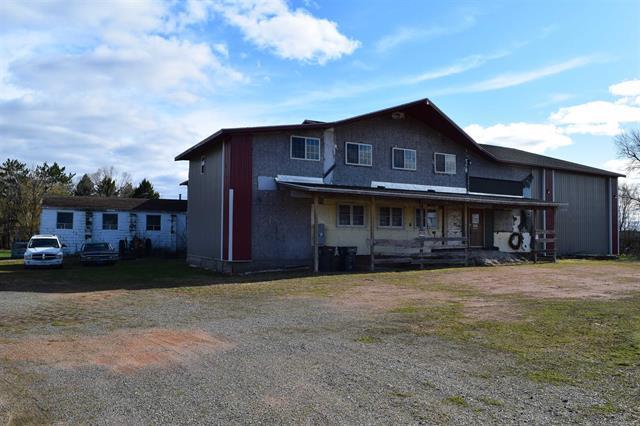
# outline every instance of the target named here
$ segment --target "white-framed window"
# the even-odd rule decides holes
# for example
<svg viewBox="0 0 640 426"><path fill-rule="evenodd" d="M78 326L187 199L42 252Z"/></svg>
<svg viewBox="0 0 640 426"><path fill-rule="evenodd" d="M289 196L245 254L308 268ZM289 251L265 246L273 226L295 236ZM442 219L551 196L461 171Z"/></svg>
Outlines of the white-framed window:
<svg viewBox="0 0 640 426"><path fill-rule="evenodd" d="M57 212L56 228L59 229L73 229L73 212Z"/></svg>
<svg viewBox="0 0 640 426"><path fill-rule="evenodd" d="M291 136L290 147L290 158L293 159L317 161L320 161L320 139L316 138L296 136Z"/></svg>
<svg viewBox="0 0 640 426"><path fill-rule="evenodd" d="M403 208L397 207L380 207L378 211L378 226L385 228L385 227L392 228L403 228Z"/></svg>
<svg viewBox="0 0 640 426"><path fill-rule="evenodd" d="M117 213L103 213L102 218L102 226L103 230L117 230L118 228L118 217Z"/></svg>
<svg viewBox="0 0 640 426"><path fill-rule="evenodd" d="M337 226L365 226L364 213L364 206L360 205L350 205L342 204L338 205L337 212Z"/></svg>
<svg viewBox="0 0 640 426"><path fill-rule="evenodd" d="M438 230L438 215L437 210L433 209L416 209L415 223L415 227L418 228L422 227L423 229L432 230Z"/></svg>
<svg viewBox="0 0 640 426"><path fill-rule="evenodd" d="M206 157L204 156L201 157L200 170L201 174L205 174L206 168Z"/></svg>
<svg viewBox="0 0 640 426"><path fill-rule="evenodd" d="M161 216L159 215L153 215L149 214L147 215L146 216L146 230L149 231L160 231L161 229Z"/></svg>
<svg viewBox="0 0 640 426"><path fill-rule="evenodd" d="M435 173L448 174L456 174L456 155L452 154L438 153L434 153L434 169Z"/></svg>
<svg viewBox="0 0 640 426"><path fill-rule="evenodd" d="M399 148L394 147L392 150L392 169L409 170L416 171L416 150L411 149Z"/></svg>
<svg viewBox="0 0 640 426"><path fill-rule="evenodd" d="M363 143L345 142L345 162L347 165L372 166L372 145Z"/></svg>

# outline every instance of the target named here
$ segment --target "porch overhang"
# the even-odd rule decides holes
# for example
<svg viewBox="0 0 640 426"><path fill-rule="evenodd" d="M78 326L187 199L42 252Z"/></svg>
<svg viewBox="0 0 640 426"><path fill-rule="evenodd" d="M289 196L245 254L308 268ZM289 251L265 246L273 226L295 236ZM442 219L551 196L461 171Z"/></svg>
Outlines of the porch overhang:
<svg viewBox="0 0 640 426"><path fill-rule="evenodd" d="M280 187L297 191L318 194L345 196L393 198L415 199L447 203L463 203L475 205L488 205L506 208L523 208L538 209L567 207L566 203L548 201L517 197L470 194L447 193L427 191L404 190L381 188L372 188L347 186L283 182L277 182Z"/></svg>

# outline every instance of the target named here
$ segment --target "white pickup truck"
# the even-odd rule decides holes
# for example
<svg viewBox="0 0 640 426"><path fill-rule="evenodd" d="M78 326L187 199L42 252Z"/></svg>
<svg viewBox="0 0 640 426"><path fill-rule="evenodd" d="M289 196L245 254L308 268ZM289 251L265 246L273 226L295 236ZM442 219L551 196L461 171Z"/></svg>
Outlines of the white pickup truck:
<svg viewBox="0 0 640 426"><path fill-rule="evenodd" d="M33 235L29 241L24 256L24 268L37 267L54 267L63 268L63 246L56 235Z"/></svg>

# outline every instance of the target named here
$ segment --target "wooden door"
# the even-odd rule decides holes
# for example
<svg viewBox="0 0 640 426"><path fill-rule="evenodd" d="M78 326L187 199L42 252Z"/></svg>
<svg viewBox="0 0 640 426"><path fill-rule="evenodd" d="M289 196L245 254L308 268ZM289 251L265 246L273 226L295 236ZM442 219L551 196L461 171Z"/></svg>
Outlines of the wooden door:
<svg viewBox="0 0 640 426"><path fill-rule="evenodd" d="M484 247L484 214L483 210L479 209L470 209L469 212L469 243L471 247Z"/></svg>

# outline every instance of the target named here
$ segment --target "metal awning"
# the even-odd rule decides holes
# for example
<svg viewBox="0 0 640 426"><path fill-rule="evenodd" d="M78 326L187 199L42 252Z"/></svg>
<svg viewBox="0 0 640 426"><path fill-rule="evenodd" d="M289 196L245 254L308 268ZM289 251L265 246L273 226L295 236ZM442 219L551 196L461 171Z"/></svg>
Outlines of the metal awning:
<svg viewBox="0 0 640 426"><path fill-rule="evenodd" d="M345 195L371 197L400 198L426 200L459 203L466 203L490 205L505 207L538 208L550 208L566 207L568 203L552 202L535 199L494 195L462 194L448 193L428 191L415 191L379 188L371 188L363 187L317 184L282 182L278 182L279 187L305 192L320 194Z"/></svg>

